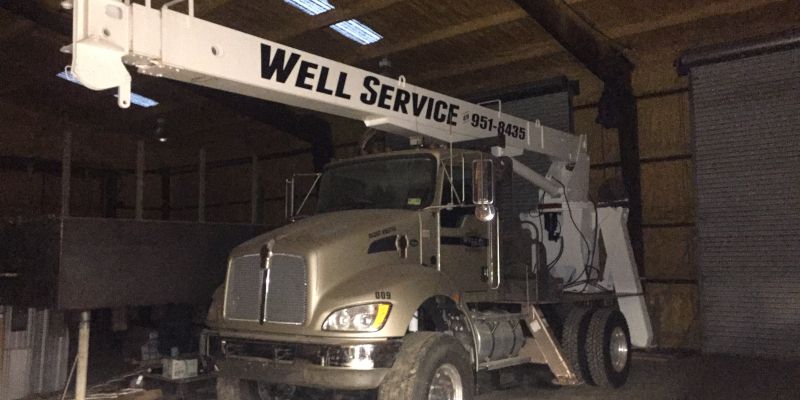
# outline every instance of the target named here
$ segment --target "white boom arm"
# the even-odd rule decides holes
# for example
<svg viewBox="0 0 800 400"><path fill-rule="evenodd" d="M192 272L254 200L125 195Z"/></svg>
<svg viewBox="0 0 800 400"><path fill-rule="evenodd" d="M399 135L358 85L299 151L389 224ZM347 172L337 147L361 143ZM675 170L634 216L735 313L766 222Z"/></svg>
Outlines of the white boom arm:
<svg viewBox="0 0 800 400"><path fill-rule="evenodd" d="M588 160L584 138L570 134L468 102L408 84L402 78L395 80L193 17L194 1L188 0L189 14L174 11L169 8L183 0L173 1L156 10L149 6L114 0L76 0L74 4L72 72L83 85L95 90L119 88L119 106L130 107L131 78L123 64L135 65L142 74L164 77L313 110L361 120L369 127L400 134L419 134L450 143L505 135L506 144L502 152L509 156L516 156L527 150L546 155L557 162L586 164L586 170L575 173L575 181L562 177L557 178L568 188L570 199L584 199L588 180ZM561 186L518 163L514 168L524 176L539 175L534 183L553 196L557 196Z"/></svg>

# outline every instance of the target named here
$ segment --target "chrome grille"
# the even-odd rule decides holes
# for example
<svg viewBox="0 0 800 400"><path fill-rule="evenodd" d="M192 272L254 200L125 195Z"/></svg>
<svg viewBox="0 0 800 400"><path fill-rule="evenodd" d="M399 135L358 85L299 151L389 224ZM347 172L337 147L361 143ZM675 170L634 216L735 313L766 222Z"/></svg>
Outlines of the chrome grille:
<svg viewBox="0 0 800 400"><path fill-rule="evenodd" d="M228 280L226 289L225 310L225 318L235 320L239 320L258 321L261 310L260 305L264 270L261 266L261 257L258 255L246 255L232 260L228 276Z"/></svg>
<svg viewBox="0 0 800 400"><path fill-rule="evenodd" d="M306 313L307 283L306 267L303 258L297 256L282 254L274 254L270 259L266 270L262 267L260 255L249 255L238 257L232 260L228 278L225 303L225 318L230 320L261 321L263 312L263 321L272 323L301 324L305 322ZM262 298L266 300L262 308Z"/></svg>
<svg viewBox="0 0 800 400"><path fill-rule="evenodd" d="M288 255L276 254L271 257L269 261L268 288L266 306L266 320L275 323L302 324L305 320L307 291L305 261L300 257Z"/></svg>

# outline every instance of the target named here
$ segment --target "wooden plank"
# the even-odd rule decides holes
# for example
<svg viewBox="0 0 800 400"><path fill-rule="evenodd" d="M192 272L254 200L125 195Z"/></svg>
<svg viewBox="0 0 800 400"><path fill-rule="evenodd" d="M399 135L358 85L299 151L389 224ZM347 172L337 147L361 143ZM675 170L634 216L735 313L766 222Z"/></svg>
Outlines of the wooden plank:
<svg viewBox="0 0 800 400"><path fill-rule="evenodd" d="M563 51L563 48L555 42L549 39L544 41L535 43L526 43L521 47L514 51L506 52L489 57L485 57L481 61L452 65L445 65L444 68L431 69L426 72L411 75L415 84L418 82L424 87L426 83L440 80L444 78L460 75L526 60L549 56L557 54Z"/></svg>
<svg viewBox="0 0 800 400"><path fill-rule="evenodd" d="M338 8L313 17L306 18L296 24L293 29L284 29L268 33L263 36L278 42L284 42L310 31L326 27L339 22L360 17L390 7L405 0L364 0L354 4L353 6Z"/></svg>
<svg viewBox="0 0 800 400"><path fill-rule="evenodd" d="M681 13L669 14L665 15L661 18L623 25L610 29L605 33L612 38L622 38L660 29L674 27L690 23L699 20L715 17L749 12L749 11L776 3L785 3L787 0L733 0L724 2L707 2L695 7L690 8Z"/></svg>
<svg viewBox="0 0 800 400"><path fill-rule="evenodd" d="M159 389L154 390L147 390L140 392L133 393L131 394L118 397L119 400L157 400L162 399L163 395L162 391Z"/></svg>
<svg viewBox="0 0 800 400"><path fill-rule="evenodd" d="M201 1L196 1L196 8L195 12L198 17L203 17L208 15L212 13L216 10L225 6L232 2L234 0L205 0Z"/></svg>
<svg viewBox="0 0 800 400"><path fill-rule="evenodd" d="M603 35L583 17L575 12L572 7L559 0L513 0L521 7L559 43L563 46L591 71L602 80L618 79L621 74L629 74L633 70L633 66L624 55L620 46L609 38Z"/></svg>
<svg viewBox="0 0 800 400"><path fill-rule="evenodd" d="M43 2L39 1L21 0L9 0L0 2L0 6L13 13L30 20L57 33L67 37L71 35L71 18L67 15L63 15L53 10L49 7L45 7Z"/></svg>
<svg viewBox="0 0 800 400"><path fill-rule="evenodd" d="M351 64L423 46L454 37L482 30L523 19L528 17L527 13L521 9L514 9L502 13L485 16L483 16L420 35L413 39L391 44L377 44L373 46L366 46L359 49L355 54L344 59L344 63Z"/></svg>
<svg viewBox="0 0 800 400"><path fill-rule="evenodd" d="M660 18L623 25L609 29L605 34L612 39L622 39L665 28L673 28L699 20L722 16L749 12L762 7L777 3L785 3L785 0L733 0L722 3L712 3L690 8L681 13L669 14ZM415 75L415 81L423 85L428 82L434 81L449 77L488 69L516 62L550 56L565 50L555 42L550 40L544 40L537 43L525 43L514 51L500 54L494 57L486 57L480 62L451 66L446 65L442 68L428 70L423 73Z"/></svg>

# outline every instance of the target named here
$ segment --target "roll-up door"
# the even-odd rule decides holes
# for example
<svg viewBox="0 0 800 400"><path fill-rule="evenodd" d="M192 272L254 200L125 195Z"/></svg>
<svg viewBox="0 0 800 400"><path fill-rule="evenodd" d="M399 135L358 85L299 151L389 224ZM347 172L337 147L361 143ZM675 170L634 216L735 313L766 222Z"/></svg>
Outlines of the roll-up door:
<svg viewBox="0 0 800 400"><path fill-rule="evenodd" d="M800 49L784 50L692 66L690 70L697 200L698 261L701 274L701 304L703 329L702 348L706 353L722 353L786 358L800 356Z"/></svg>

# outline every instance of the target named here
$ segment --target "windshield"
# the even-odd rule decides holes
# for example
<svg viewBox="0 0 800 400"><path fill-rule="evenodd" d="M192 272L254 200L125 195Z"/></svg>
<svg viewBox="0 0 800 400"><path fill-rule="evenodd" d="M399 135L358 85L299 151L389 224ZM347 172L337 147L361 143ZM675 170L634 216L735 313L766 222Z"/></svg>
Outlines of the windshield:
<svg viewBox="0 0 800 400"><path fill-rule="evenodd" d="M327 169L323 174L321 179L317 212L321 213L336 211L358 209L410 209L415 210L429 206L433 200L436 176L435 171L435 159L429 156L415 156L411 157L381 158L344 164Z"/></svg>

